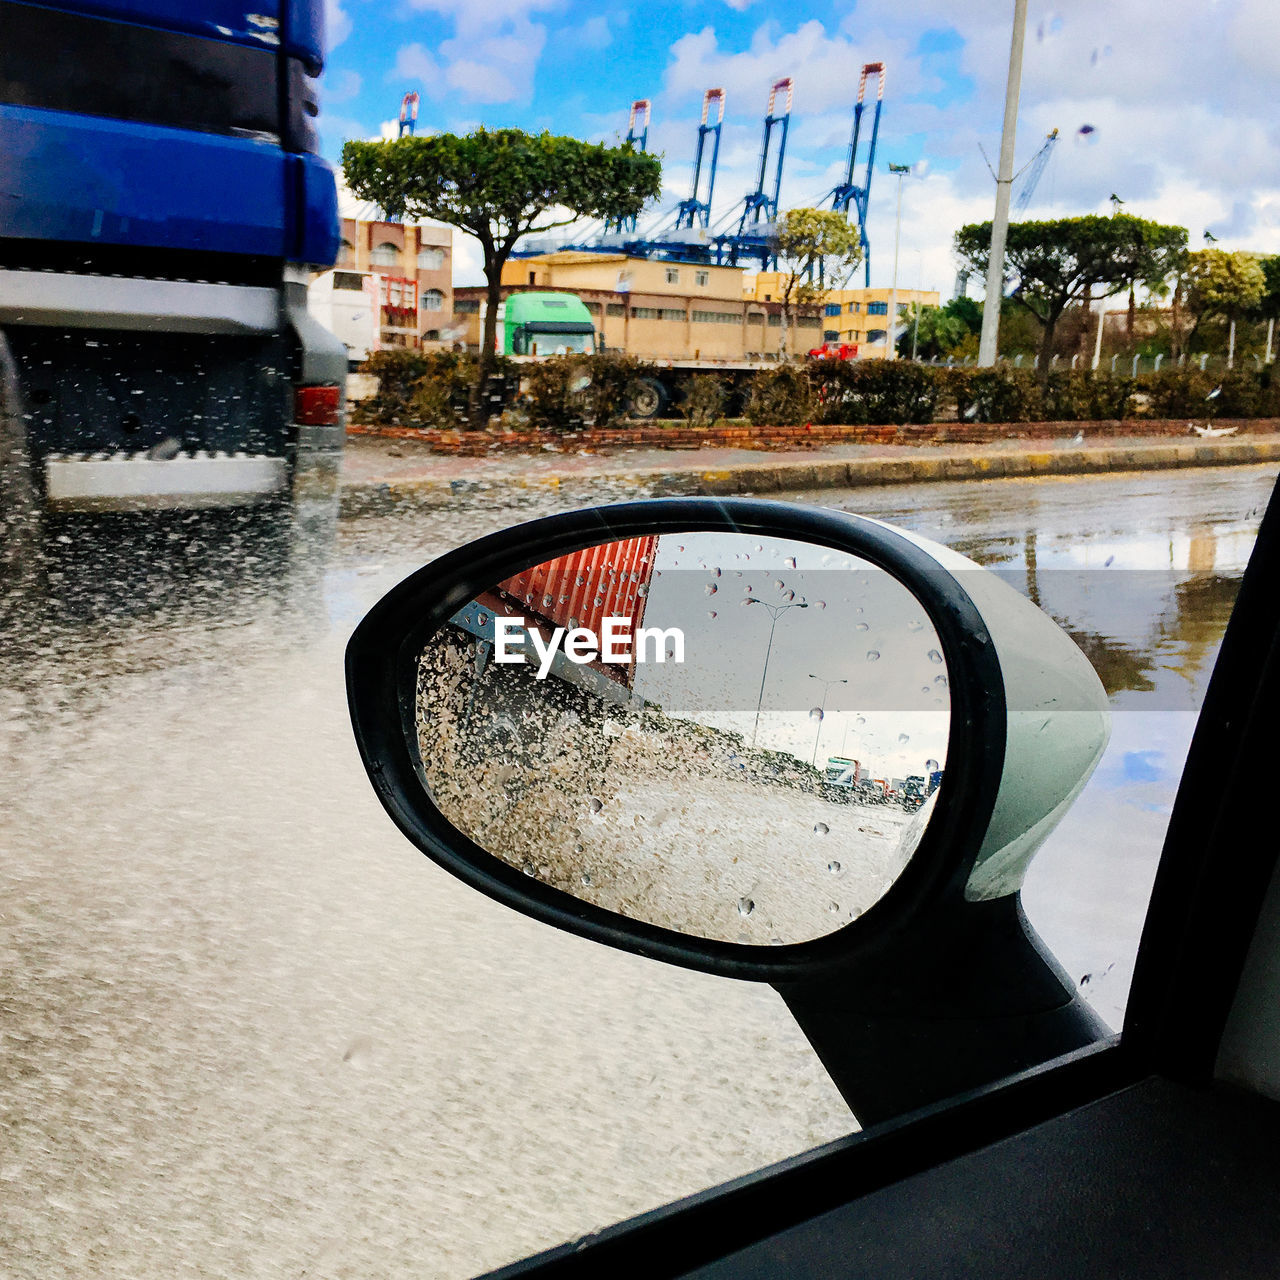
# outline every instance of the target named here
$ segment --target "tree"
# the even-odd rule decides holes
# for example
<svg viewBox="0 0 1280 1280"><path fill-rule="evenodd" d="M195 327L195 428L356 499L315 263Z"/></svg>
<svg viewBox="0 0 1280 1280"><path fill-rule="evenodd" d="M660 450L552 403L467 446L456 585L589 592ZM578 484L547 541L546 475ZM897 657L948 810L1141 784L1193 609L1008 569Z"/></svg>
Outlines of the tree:
<svg viewBox="0 0 1280 1280"><path fill-rule="evenodd" d="M480 394L493 372L502 269L521 237L569 224L581 217L621 219L634 216L661 191L661 163L657 157L637 151L628 143L612 147L545 132L533 135L517 129L488 130L483 127L470 134L411 135L382 142L347 141L342 156L345 179L354 194L377 205L390 218L428 218L451 224L475 236L482 248L487 291L487 306L476 382L471 391L470 415L473 426L483 426L487 416Z"/></svg>
<svg viewBox="0 0 1280 1280"><path fill-rule="evenodd" d="M1110 297L1135 283L1153 286L1169 277L1186 251L1187 229L1161 224L1118 212L1110 217L1096 216L1009 224L1006 248L1006 284L1013 283L1009 297L1033 314L1042 326L1039 374L1046 380L1056 325L1068 306L1087 297ZM955 235L955 249L970 271L986 273L992 223L963 226Z"/></svg>
<svg viewBox="0 0 1280 1280"><path fill-rule="evenodd" d="M1266 358L1269 363L1272 358L1275 321L1280 315L1280 255L1263 258L1260 263L1265 278L1265 290L1258 304L1258 313L1267 323Z"/></svg>
<svg viewBox="0 0 1280 1280"><path fill-rule="evenodd" d="M859 230L837 211L799 208L785 212L778 221L775 250L779 274L779 289L782 306L782 327L780 337L780 355L787 356L788 333L795 307L819 303L827 288L838 288L847 280L861 260Z"/></svg>
<svg viewBox="0 0 1280 1280"><path fill-rule="evenodd" d="M926 360L942 358L954 354L969 336L981 332L981 308L975 301L966 297L958 297L939 307L914 305L909 315L907 324L897 343L899 357L910 357L914 345L918 358ZM919 312L918 332L915 319L915 312Z"/></svg>
<svg viewBox="0 0 1280 1280"><path fill-rule="evenodd" d="M1267 276L1265 268L1256 255L1241 251L1231 252L1212 247L1187 253L1183 258L1175 285L1173 315L1175 355L1180 354L1184 345L1188 345L1206 318L1217 316L1228 322L1228 364L1233 363L1236 323L1244 314L1259 308L1267 294Z"/></svg>

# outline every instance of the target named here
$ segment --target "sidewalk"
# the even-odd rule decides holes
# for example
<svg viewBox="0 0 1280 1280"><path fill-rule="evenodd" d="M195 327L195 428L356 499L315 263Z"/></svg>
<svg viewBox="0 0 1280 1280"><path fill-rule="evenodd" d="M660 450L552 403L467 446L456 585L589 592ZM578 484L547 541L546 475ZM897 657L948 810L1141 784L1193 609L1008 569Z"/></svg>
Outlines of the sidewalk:
<svg viewBox="0 0 1280 1280"><path fill-rule="evenodd" d="M929 446L870 444L830 444L811 449L773 452L729 448L667 449L622 446L598 453L547 451L534 455L505 454L479 458L439 456L411 441L349 435L343 462L341 512L346 517L409 507L437 507L457 503L525 502L553 494L585 503L656 496L767 494L792 490L987 478L1065 475L1239 464L1280 463L1280 433L1205 440L1191 435L1186 439L1112 438L1101 444L1061 440L1002 440L984 444Z"/></svg>

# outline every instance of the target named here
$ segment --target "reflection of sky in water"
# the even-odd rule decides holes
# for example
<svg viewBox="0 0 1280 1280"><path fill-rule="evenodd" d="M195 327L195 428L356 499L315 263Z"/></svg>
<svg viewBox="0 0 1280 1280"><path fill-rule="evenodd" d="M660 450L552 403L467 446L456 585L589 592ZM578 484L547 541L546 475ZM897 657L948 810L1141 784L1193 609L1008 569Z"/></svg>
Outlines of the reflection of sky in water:
<svg viewBox="0 0 1280 1280"><path fill-rule="evenodd" d="M685 663L638 664L634 692L672 714L740 733L750 743L759 706L758 746L820 762L837 753L859 759L879 777L924 773L927 759L944 760L949 702L939 639L913 595L890 575L843 553L794 541L730 533L694 533L660 538L644 619L645 627L681 627L685 637Z"/></svg>

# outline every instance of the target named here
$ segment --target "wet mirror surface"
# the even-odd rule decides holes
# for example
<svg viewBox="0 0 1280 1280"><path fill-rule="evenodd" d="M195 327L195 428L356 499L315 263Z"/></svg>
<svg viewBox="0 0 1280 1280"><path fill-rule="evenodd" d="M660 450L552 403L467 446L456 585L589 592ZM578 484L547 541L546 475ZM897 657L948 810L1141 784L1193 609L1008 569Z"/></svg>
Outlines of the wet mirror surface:
<svg viewBox="0 0 1280 1280"><path fill-rule="evenodd" d="M944 775L950 703L941 643L918 600L890 574L847 554L791 540L706 532L632 538L566 555L504 580L467 603L425 646L418 670L417 746L429 793L446 818L483 849L532 877L627 917L704 938L758 944L803 942L830 933L861 915L893 885L920 841Z"/></svg>

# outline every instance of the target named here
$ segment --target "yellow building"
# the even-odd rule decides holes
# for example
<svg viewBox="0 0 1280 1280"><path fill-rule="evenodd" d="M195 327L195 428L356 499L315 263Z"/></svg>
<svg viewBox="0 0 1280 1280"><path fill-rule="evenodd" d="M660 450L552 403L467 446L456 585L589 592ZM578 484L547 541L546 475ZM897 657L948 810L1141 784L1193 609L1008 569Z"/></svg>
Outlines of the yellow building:
<svg viewBox="0 0 1280 1280"><path fill-rule="evenodd" d="M562 251L533 258L508 261L502 276L503 296L520 289L563 290L582 298L607 346L650 360L729 362L762 359L779 354L782 332L780 304L744 298L742 267L665 262L607 253ZM478 346L480 302L484 295L482 286L455 289L455 313L471 318L467 345ZM788 345L792 352L806 350L819 344L821 323L814 307L798 317Z"/></svg>
<svg viewBox="0 0 1280 1280"><path fill-rule="evenodd" d="M849 288L827 291L820 309L823 342L857 344L860 358L884 358L888 351L888 316L891 290L887 288ZM766 303L776 301L782 292L782 277L777 272L761 272L744 280L744 294L749 300ZM898 288L897 292L898 333L909 323L913 304L940 306L939 291Z"/></svg>

